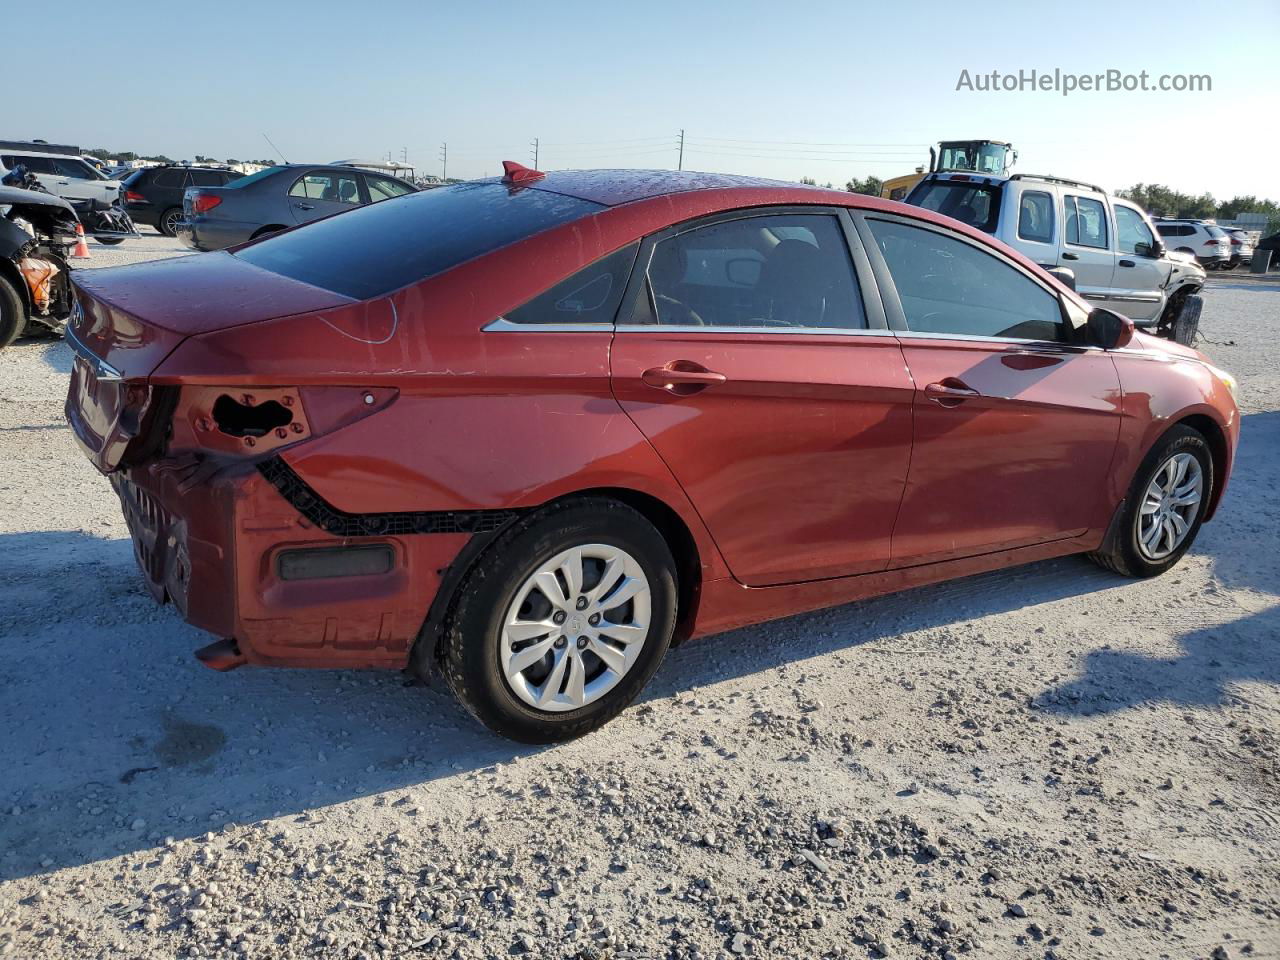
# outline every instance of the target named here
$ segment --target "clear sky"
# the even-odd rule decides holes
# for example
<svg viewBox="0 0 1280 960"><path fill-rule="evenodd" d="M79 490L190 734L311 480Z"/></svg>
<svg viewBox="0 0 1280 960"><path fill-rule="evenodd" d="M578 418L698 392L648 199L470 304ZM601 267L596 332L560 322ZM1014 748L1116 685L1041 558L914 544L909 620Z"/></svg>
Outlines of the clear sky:
<svg viewBox="0 0 1280 960"><path fill-rule="evenodd" d="M685 167L842 184L851 176L908 174L937 139L987 137L1012 141L1021 153L1016 170L1077 177L1117 189L1142 180L1224 199L1240 193L1280 198L1277 63L1280 58L1280 0L1229 0L1215 8L1180 0L1073 0L1072 4L896 2L667 2L502 2L224 0L195 4L164 0L56 4L64 23L54 44L35 36L9 38L4 55L12 90L0 112L0 138L34 138L172 156L259 159L273 156L265 132L291 162L407 154L418 170L439 174L441 142L448 142L449 176L493 176L504 158L530 162L532 139L541 139L540 167L675 166L677 133L686 130ZM1212 75L1212 92L957 92L959 75L1056 69L1079 74L1107 71Z"/></svg>

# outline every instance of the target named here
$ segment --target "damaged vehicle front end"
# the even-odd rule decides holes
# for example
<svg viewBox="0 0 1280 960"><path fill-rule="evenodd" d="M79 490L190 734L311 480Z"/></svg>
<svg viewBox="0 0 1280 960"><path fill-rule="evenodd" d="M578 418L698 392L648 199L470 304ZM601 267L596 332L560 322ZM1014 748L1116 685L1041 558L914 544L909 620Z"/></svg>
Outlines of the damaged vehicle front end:
<svg viewBox="0 0 1280 960"><path fill-rule="evenodd" d="M70 203L59 197L18 188L0 186L0 350L21 336L35 334L60 335L71 314L74 302L68 259L77 240L78 217Z"/></svg>

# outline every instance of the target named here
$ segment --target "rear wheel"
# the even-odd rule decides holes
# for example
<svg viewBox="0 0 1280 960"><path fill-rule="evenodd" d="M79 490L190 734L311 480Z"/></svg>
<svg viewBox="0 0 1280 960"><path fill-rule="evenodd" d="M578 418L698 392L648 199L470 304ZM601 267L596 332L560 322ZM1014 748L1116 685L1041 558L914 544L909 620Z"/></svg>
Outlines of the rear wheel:
<svg viewBox="0 0 1280 960"><path fill-rule="evenodd" d="M676 615L675 564L663 536L640 514L615 500L592 499L555 504L500 535L461 582L438 650L443 672L453 692L469 711L496 733L526 743L556 742L580 736L606 723L634 699L659 666L670 642Z"/></svg>
<svg viewBox="0 0 1280 960"><path fill-rule="evenodd" d="M27 320L24 302L7 278L0 276L0 349L6 347L23 334Z"/></svg>
<svg viewBox="0 0 1280 960"><path fill-rule="evenodd" d="M1171 429L1156 443L1139 468L1123 505L1116 525L1102 549L1090 555L1091 559L1108 569L1126 576L1142 578L1159 575L1174 566L1192 545L1203 522L1215 481L1211 454L1203 435L1190 427L1179 425Z"/></svg>
<svg viewBox="0 0 1280 960"><path fill-rule="evenodd" d="M123 242L124 238L107 238L95 237L96 241L101 244L109 246L117 245Z"/></svg>
<svg viewBox="0 0 1280 960"><path fill-rule="evenodd" d="M162 234L168 237L172 237L176 236L176 231L177 223L183 219L183 213L182 208L174 206L168 209L163 212L157 222L157 227Z"/></svg>

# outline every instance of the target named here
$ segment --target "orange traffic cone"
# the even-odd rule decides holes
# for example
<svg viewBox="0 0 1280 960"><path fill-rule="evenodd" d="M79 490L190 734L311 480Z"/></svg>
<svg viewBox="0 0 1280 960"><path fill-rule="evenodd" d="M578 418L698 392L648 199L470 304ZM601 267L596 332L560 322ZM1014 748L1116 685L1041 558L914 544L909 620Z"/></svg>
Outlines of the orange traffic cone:
<svg viewBox="0 0 1280 960"><path fill-rule="evenodd" d="M77 223L76 228L77 241L71 255L72 258L83 259L89 258L90 254L85 237L84 229L82 224Z"/></svg>

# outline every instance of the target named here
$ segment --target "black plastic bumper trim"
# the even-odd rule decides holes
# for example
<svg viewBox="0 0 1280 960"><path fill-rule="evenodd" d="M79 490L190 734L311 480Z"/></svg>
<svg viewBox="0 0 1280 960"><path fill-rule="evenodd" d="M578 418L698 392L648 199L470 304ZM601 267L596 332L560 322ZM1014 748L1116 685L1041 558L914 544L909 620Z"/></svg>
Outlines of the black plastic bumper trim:
<svg viewBox="0 0 1280 960"><path fill-rule="evenodd" d="M274 456L258 462L257 469L298 512L318 527L333 535L346 537L421 534L488 533L499 529L522 514L524 510L502 509L368 513L349 513L332 506L317 493L280 457Z"/></svg>

